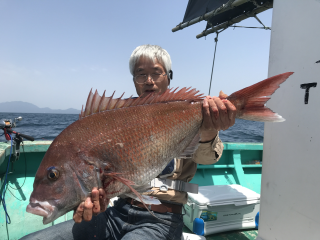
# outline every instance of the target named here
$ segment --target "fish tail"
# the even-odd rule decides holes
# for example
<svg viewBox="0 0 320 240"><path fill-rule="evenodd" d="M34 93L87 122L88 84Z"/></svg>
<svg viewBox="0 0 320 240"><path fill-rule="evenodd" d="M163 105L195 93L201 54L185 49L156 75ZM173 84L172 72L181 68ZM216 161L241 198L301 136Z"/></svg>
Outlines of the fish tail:
<svg viewBox="0 0 320 240"><path fill-rule="evenodd" d="M238 91L232 94L226 98L236 106L237 110L237 118L255 121L270 122L281 122L286 120L281 116L265 106L266 102L270 99L272 94L278 89L280 84L284 82L294 72L288 72L281 74L277 75L264 80L253 85ZM223 99L224 97L219 96Z"/></svg>
<svg viewBox="0 0 320 240"><path fill-rule="evenodd" d="M118 176L115 172L113 175L111 172L110 176L112 174L112 176L114 179L119 181L128 187L129 187L129 188L139 199L151 215L152 215L156 218L161 221L163 221L163 220L154 215L154 213L150 211L148 207L146 205L142 198L141 194L134 189L131 185L135 185L133 184L135 183L125 178Z"/></svg>

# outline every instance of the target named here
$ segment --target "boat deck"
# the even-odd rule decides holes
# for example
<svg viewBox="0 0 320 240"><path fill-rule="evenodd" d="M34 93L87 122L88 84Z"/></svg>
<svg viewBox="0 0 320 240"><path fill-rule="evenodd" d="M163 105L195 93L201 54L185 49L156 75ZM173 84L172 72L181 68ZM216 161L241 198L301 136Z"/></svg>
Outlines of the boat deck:
<svg viewBox="0 0 320 240"><path fill-rule="evenodd" d="M24 150L26 154L27 166L26 166L22 147L20 158L9 170L8 180L9 184L18 190L7 191L6 196L6 202L12 223L7 225L2 205L0 203L0 239L13 240L18 239L32 232L40 230L49 226L42 224L42 218L38 216L30 214L25 211L31 193L33 189L34 176L41 161L52 141L37 141L33 142L25 142ZM214 165L199 165L197 173L192 181L202 186L211 185L217 185L240 184L260 194L261 168L263 164L252 164L252 162L262 161L263 144L224 143L225 147L224 154L218 163ZM256 229L252 229L239 231L231 231L205 236L209 240L213 239L216 240L255 240L258 234ZM10 145L6 143L0 143L0 178L1 182L0 189L1 193L3 190L7 162L10 154ZM67 220L72 219L72 212L70 212L51 223L50 226ZM183 232L192 233L186 226ZM15 160L14 157L10 161Z"/></svg>
<svg viewBox="0 0 320 240"><path fill-rule="evenodd" d="M249 229L247 230L235 231L231 231L220 233L205 236L207 240L254 240L256 239L258 235L258 231L254 229ZM183 232L189 233L193 233L185 226L183 230Z"/></svg>

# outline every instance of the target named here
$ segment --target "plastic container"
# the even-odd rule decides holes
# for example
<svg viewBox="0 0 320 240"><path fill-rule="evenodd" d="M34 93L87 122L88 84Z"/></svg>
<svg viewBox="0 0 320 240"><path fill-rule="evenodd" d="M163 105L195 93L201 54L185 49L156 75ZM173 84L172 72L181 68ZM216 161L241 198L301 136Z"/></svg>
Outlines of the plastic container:
<svg viewBox="0 0 320 240"><path fill-rule="evenodd" d="M187 233L183 233L181 239L182 240L206 240L206 238L202 236L200 236L193 234Z"/></svg>
<svg viewBox="0 0 320 240"><path fill-rule="evenodd" d="M233 230L255 228L256 224L255 218L260 209L260 195L253 191L240 185L232 184L234 185L220 185L199 187L199 194L188 194L188 201L185 205L186 214L184 216L184 223L192 232L194 228L194 220L197 234L202 232L201 226L200 222L197 218L203 219L203 231L204 235Z"/></svg>

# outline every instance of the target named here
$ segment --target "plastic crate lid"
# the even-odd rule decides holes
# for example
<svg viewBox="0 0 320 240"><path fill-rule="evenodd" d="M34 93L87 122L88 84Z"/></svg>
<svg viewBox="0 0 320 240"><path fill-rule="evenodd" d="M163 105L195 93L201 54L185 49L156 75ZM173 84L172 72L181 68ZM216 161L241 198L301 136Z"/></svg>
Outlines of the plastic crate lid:
<svg viewBox="0 0 320 240"><path fill-rule="evenodd" d="M255 202L259 202L260 198L260 194L253 191L240 185L234 184L232 185L223 185L203 186L199 187L199 193L197 194L188 193L188 201L193 202L198 205L205 205L214 206L232 204L239 205L250 204Z"/></svg>

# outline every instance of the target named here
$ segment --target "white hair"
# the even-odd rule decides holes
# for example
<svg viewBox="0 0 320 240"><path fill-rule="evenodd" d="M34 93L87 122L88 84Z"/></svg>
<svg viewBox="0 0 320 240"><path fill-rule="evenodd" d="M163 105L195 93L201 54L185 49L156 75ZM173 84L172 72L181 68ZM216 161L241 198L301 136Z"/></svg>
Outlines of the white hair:
<svg viewBox="0 0 320 240"><path fill-rule="evenodd" d="M171 69L171 61L170 56L167 51L159 46L155 45L151 45L147 44L148 45L143 45L139 46L135 49L131 55L129 62L129 66L130 72L134 77L134 71L136 63L139 61L140 57L146 57L155 62L155 59L164 67L167 74L169 77L169 72Z"/></svg>

